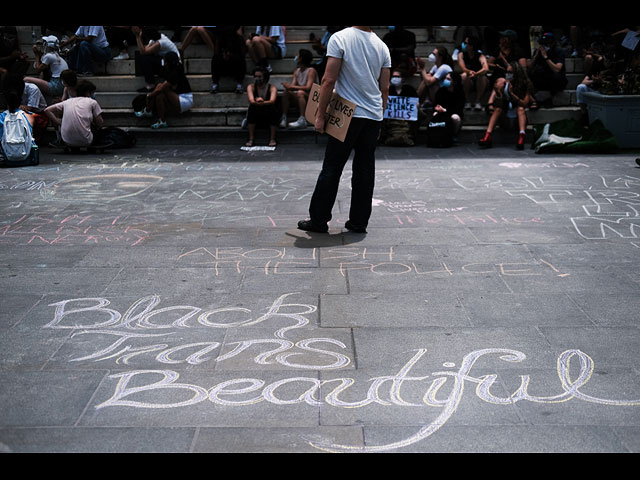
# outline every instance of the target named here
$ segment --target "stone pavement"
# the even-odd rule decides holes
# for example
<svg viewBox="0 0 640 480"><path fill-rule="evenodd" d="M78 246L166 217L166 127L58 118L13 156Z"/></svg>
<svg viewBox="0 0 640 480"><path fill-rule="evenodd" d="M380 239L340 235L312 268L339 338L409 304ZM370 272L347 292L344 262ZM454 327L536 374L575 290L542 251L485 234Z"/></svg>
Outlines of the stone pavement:
<svg viewBox="0 0 640 480"><path fill-rule="evenodd" d="M640 169L632 152L603 156L542 156L504 146L485 151L466 145L446 150L379 148L373 217L367 234L352 234L342 228L349 206L349 163L347 167L329 234L307 234L296 229L297 220L304 218L323 154L323 144L282 145L274 152L242 152L236 145L150 146L83 157L44 150L39 167L0 170L0 452L311 452L338 451L443 452L640 452L640 368L638 364L640 293Z"/></svg>

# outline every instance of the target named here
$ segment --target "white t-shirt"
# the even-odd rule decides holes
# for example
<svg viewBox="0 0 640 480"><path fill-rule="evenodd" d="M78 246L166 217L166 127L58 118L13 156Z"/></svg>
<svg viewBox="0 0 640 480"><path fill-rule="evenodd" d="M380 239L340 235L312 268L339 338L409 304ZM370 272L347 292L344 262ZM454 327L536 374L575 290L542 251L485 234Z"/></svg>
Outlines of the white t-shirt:
<svg viewBox="0 0 640 480"><path fill-rule="evenodd" d="M94 36L95 38L92 43L96 46L101 48L110 46L109 45L103 26L80 26L76 32L76 36L83 37L87 37Z"/></svg>
<svg viewBox="0 0 640 480"><path fill-rule="evenodd" d="M62 71L69 69L68 68L68 64L63 58L56 54L51 52L44 54L41 58L41 63L45 64L49 66L51 73L52 78L59 78Z"/></svg>
<svg viewBox="0 0 640 480"><path fill-rule="evenodd" d="M441 85L447 74L453 71L451 67L447 64L443 64L439 67L435 64L430 71L431 74L437 79L440 84Z"/></svg>
<svg viewBox="0 0 640 480"><path fill-rule="evenodd" d="M174 42L169 39L165 34L161 33L160 38L157 42L160 46L160 51L159 49L158 55L163 56L170 52L174 52L180 59L180 53L177 47ZM148 45L154 44L157 41L151 40Z"/></svg>
<svg viewBox="0 0 640 480"><path fill-rule="evenodd" d="M333 34L329 40L327 47L327 56L342 59L342 64L339 76L334 89L338 95L356 104L357 108L354 113L354 117L382 121L384 113L379 81L382 68L391 68L391 57L387 45L373 32L366 32L353 27L349 27Z"/></svg>
<svg viewBox="0 0 640 480"><path fill-rule="evenodd" d="M26 105L33 112L38 113L42 111L47 107L47 103L45 98L41 92L37 85L29 82L25 82L25 86L21 102L22 105Z"/></svg>

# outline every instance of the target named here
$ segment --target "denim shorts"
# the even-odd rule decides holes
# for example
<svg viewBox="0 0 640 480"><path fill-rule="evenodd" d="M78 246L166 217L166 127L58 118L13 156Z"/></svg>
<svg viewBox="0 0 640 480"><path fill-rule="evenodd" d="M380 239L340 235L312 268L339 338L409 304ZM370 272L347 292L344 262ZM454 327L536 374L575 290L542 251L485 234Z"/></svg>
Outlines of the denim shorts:
<svg viewBox="0 0 640 480"><path fill-rule="evenodd" d="M50 95L53 97L62 97L64 90L64 86L61 79L58 77L52 77L49 82L48 87L49 85Z"/></svg>

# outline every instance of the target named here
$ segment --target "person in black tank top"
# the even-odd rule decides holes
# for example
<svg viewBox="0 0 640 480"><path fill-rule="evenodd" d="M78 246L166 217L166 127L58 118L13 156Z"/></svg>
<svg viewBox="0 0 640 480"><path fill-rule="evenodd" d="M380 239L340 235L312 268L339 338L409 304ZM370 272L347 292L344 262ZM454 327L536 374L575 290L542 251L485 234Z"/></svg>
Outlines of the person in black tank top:
<svg viewBox="0 0 640 480"><path fill-rule="evenodd" d="M259 67L254 72L254 83L249 85L247 89L247 94L249 101L249 106L247 114L247 125L249 132L249 139L245 146L250 147L254 145L255 135L255 130L258 125L262 126L267 125L270 131L270 139L269 146L276 146L276 134L277 128L280 118L280 114L277 102L277 90L275 86L269 83L270 75L268 71L264 68Z"/></svg>
<svg viewBox="0 0 640 480"><path fill-rule="evenodd" d="M467 37L462 44L462 50L459 54L458 61L461 72L462 83L467 100L466 109L471 109L470 96L472 90L475 90L476 98L474 109L478 110L482 110L481 102L489 85L487 74L489 67L486 57L479 48L480 41L474 37Z"/></svg>

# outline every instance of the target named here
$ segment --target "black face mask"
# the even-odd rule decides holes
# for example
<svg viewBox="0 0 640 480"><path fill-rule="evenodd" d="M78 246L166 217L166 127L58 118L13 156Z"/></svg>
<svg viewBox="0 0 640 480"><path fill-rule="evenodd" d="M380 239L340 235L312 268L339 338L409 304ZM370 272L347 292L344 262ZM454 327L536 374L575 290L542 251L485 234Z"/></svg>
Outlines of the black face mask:
<svg viewBox="0 0 640 480"><path fill-rule="evenodd" d="M265 82L264 78L254 78L255 84L259 85L263 85Z"/></svg>

